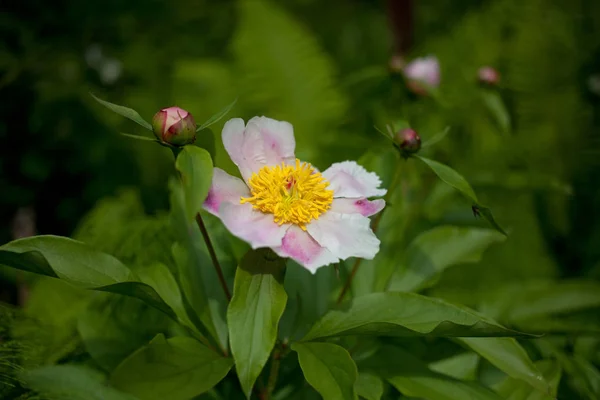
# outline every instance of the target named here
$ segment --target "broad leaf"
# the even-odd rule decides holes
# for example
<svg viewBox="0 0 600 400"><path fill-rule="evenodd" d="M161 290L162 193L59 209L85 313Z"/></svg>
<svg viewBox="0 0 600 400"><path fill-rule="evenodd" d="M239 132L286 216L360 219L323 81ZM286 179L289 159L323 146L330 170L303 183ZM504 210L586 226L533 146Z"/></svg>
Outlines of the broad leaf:
<svg viewBox="0 0 600 400"><path fill-rule="evenodd" d="M234 100L234 101L226 106L218 112L209 118L209 119L199 126L198 126L196 130L197 132L207 128L211 125L217 122L222 118L229 113L229 111L233 108L237 101L237 99Z"/></svg>
<svg viewBox="0 0 600 400"><path fill-rule="evenodd" d="M349 335L405 336L462 337L515 336L521 336L526 334L508 329L466 308L462 308L439 299L432 298L411 293L388 292L368 294L355 299L342 309L332 310L327 313L317 322L303 339L306 341L329 337Z"/></svg>
<svg viewBox="0 0 600 400"><path fill-rule="evenodd" d="M187 400L207 391L221 381L229 371L233 363L231 359L222 357L192 338L186 337L176 337L165 340L164 336L159 335L148 344L132 354L119 365L112 374L110 381L116 387L141 399L156 400L168 399L177 400Z"/></svg>
<svg viewBox="0 0 600 400"><path fill-rule="evenodd" d="M371 370L384 378L405 396L433 400L500 400L501 398L489 389L476 382L462 381L443 374L432 371L420 360L413 355L398 347L385 346L368 361L360 365L361 369Z"/></svg>
<svg viewBox="0 0 600 400"><path fill-rule="evenodd" d="M395 271L390 282L389 291L418 291L430 286L443 270L453 265L470 262L478 262L481 258L483 252L493 243L502 241L506 238L494 230L488 229L446 226L440 226L425 232L415 238L406 251L399 267Z"/></svg>
<svg viewBox="0 0 600 400"><path fill-rule="evenodd" d="M36 369L26 371L18 376L25 386L32 389L41 394L46 398L57 399L82 400L138 400L133 396L119 391L106 385L104 375L101 373L88 367L65 364L59 365L46 366Z"/></svg>
<svg viewBox="0 0 600 400"><path fill-rule="evenodd" d="M100 252L80 242L68 238L55 236L35 236L8 243L0 247L0 264L27 271L62 279L77 287L121 294L137 298L165 313L175 319L175 315L172 309L166 304L162 300L153 288L140 282L136 282L131 271L117 259L105 253Z"/></svg>
<svg viewBox="0 0 600 400"><path fill-rule="evenodd" d="M456 340L464 344L480 355L508 375L514 378L523 380L538 390L547 393L549 389L548 383L544 379L543 375L538 370L525 351L515 339L509 338L460 338Z"/></svg>
<svg viewBox="0 0 600 400"><path fill-rule="evenodd" d="M508 377L498 384L494 386L494 390L504 398L514 400L551 400L556 399L557 391L562 373L559 363L554 360L542 360L535 363L537 368L542 372L544 377L550 386L550 390L546 393L536 390L526 383L518 379Z"/></svg>
<svg viewBox="0 0 600 400"><path fill-rule="evenodd" d="M460 380L477 380L477 370L479 363L479 356L472 352L466 352L434 362L429 364L429 368L433 371L447 375Z"/></svg>
<svg viewBox="0 0 600 400"><path fill-rule="evenodd" d="M137 123L143 127L147 129L152 131L152 126L140 116L138 112L130 108L114 104L103 100L90 93L93 98L100 103L112 111L125 117Z"/></svg>
<svg viewBox="0 0 600 400"><path fill-rule="evenodd" d="M367 400L380 400L383 395L384 389L383 380L379 377L373 374L364 372L359 372L357 379L355 383L355 390L358 396Z"/></svg>
<svg viewBox="0 0 600 400"><path fill-rule="evenodd" d="M202 205L208 194L211 184L213 172L213 167L212 160L209 153L205 150L196 146L188 145L178 154L175 165L177 170L180 172L185 196L187 218L192 219L202 210Z"/></svg>
<svg viewBox="0 0 600 400"><path fill-rule="evenodd" d="M485 219L497 230L506 236L506 233L495 220L490 209L480 203L474 191L465 178L453 169L441 163L418 155L414 156L419 159L429 166L434 173L443 181L457 190L471 202L475 213L481 216Z"/></svg>
<svg viewBox="0 0 600 400"><path fill-rule="evenodd" d="M355 364L347 350L342 347L332 343L296 343L292 345L292 349L298 353L299 362L307 382L312 386L326 399L336 400L357 399L357 397L354 386L357 379L357 369Z"/></svg>
<svg viewBox="0 0 600 400"><path fill-rule="evenodd" d="M239 379L244 393L249 399L254 383L267 361L276 341L278 324L286 305L287 295L283 286L283 273L286 261L278 257L268 249L260 249L248 252L241 262L236 272L233 295L227 311L227 318L231 349Z"/></svg>

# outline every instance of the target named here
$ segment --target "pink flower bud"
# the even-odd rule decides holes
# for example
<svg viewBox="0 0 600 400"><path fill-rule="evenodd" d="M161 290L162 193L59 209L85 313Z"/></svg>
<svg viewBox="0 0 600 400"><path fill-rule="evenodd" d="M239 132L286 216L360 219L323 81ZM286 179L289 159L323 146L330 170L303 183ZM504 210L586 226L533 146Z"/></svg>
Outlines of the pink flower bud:
<svg viewBox="0 0 600 400"><path fill-rule="evenodd" d="M394 137L394 141L400 150L403 155L413 154L419 151L421 147L421 139L415 130L410 128L399 130Z"/></svg>
<svg viewBox="0 0 600 400"><path fill-rule="evenodd" d="M196 137L196 124L192 116L189 112L178 107L169 107L161 110L155 114L152 121L152 125L155 136L161 141L176 146L181 146L195 142Z"/></svg>
<svg viewBox="0 0 600 400"><path fill-rule="evenodd" d="M428 91L428 88L435 88L439 86L440 82L440 72L438 60L435 56L427 56L429 57L417 58L405 66L403 72L409 88L414 92L421 95L426 95Z"/></svg>
<svg viewBox="0 0 600 400"><path fill-rule="evenodd" d="M478 78L480 83L491 86L495 86L499 83L500 79L500 75L497 70L492 67L488 66L483 66L478 71Z"/></svg>

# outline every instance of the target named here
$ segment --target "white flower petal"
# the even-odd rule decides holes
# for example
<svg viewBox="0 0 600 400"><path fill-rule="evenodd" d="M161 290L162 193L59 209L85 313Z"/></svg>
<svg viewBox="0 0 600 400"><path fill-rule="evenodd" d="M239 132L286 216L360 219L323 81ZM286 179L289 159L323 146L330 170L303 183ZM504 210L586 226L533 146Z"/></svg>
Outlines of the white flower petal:
<svg viewBox="0 0 600 400"><path fill-rule="evenodd" d="M272 248L280 257L288 257L293 259L314 274L320 267L340 261L329 250L321 246L312 238L308 232L304 231L297 226L293 225L287 231L283 238L281 247Z"/></svg>
<svg viewBox="0 0 600 400"><path fill-rule="evenodd" d="M369 172L364 168L353 161L346 161L333 164L321 174L330 182L328 189L333 190L335 198L343 197L346 198L357 198L376 197L385 195L386 189L378 189L382 182L376 173Z"/></svg>
<svg viewBox="0 0 600 400"><path fill-rule="evenodd" d="M329 211L322 215L316 220L307 225L307 229L311 236L322 246L328 249L335 256L343 260L352 257L358 257L366 259L373 259L379 250L380 241L374 234L370 227L370 219L359 214L342 214Z"/></svg>
<svg viewBox="0 0 600 400"><path fill-rule="evenodd" d="M219 209L219 216L224 224L231 233L249 243L253 249L268 247L280 247L284 236L291 224L279 225L274 222L273 215L264 213L253 209L252 205L248 203L244 204L235 204L223 202Z"/></svg>
<svg viewBox="0 0 600 400"><path fill-rule="evenodd" d="M279 121L262 116L260 117L255 117L248 121L247 128L254 127L259 130L263 143L264 158L267 165L278 165L283 162L286 164L295 164L295 141L293 127L289 122L283 121Z"/></svg>
<svg viewBox="0 0 600 400"><path fill-rule="evenodd" d="M333 212L345 214L360 214L366 217L368 217L378 213L385 207L385 201L381 199L370 201L364 198L357 199L343 198L334 199L329 212Z"/></svg>
<svg viewBox="0 0 600 400"><path fill-rule="evenodd" d="M222 169L214 167L213 172L213 176L210 190L206 199L203 205L204 208L212 214L218 216L219 209L222 203L225 202L235 204L240 204L240 197L250 197L250 192L246 184L240 179L230 175Z"/></svg>

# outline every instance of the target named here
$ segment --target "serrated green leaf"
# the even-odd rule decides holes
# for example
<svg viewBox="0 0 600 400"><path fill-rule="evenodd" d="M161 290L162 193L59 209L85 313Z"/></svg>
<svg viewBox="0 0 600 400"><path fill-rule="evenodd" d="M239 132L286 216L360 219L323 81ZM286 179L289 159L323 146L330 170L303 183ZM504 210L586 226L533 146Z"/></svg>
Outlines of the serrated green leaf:
<svg viewBox="0 0 600 400"><path fill-rule="evenodd" d="M138 112L130 108L114 104L103 100L90 93L91 96L97 101L112 111L129 119L137 123L148 130L152 131L152 126L140 116Z"/></svg>
<svg viewBox="0 0 600 400"><path fill-rule="evenodd" d="M227 311L227 318L232 355L235 361L236 369L244 394L249 398L255 382L267 361L276 341L278 324L287 303L287 295L284 289L282 273L285 268L285 261L275 255L268 249L251 250L242 260L236 272L233 295Z"/></svg>
<svg viewBox="0 0 600 400"><path fill-rule="evenodd" d="M468 309L451 304L444 301L412 293L394 292L375 293L359 297L350 302L346 307L328 312L316 323L302 340L306 341L338 336L353 335L402 336L463 337L516 336L527 335L508 329Z"/></svg>
<svg viewBox="0 0 600 400"><path fill-rule="evenodd" d="M470 262L478 262L488 246L494 243L503 241L506 237L493 230L488 229L446 226L440 226L420 234L408 247L400 264L395 270L390 281L389 291L418 291L430 287L437 276L444 270L453 265Z"/></svg>
<svg viewBox="0 0 600 400"><path fill-rule="evenodd" d="M347 350L342 347L332 343L316 343L294 343L291 348L298 353L299 362L307 382L312 386L326 399L336 400L357 399L357 395L354 387L357 377L357 369L355 364Z"/></svg>
<svg viewBox="0 0 600 400"><path fill-rule="evenodd" d="M180 172L185 196L187 217L192 221L202 209L202 205L208 194L212 182L213 168L212 160L209 153L204 149L190 145L186 145L178 155L175 163L176 169Z"/></svg>
<svg viewBox="0 0 600 400"><path fill-rule="evenodd" d="M464 344L511 377L522 380L543 393L549 393L549 386L540 372L529 357L527 353L515 339L509 338L458 338L457 341Z"/></svg>
<svg viewBox="0 0 600 400"><path fill-rule="evenodd" d="M152 342L133 353L119 365L111 375L110 382L116 387L141 399L156 400L168 399L177 400L187 400L208 391L224 378L233 364L232 359L222 357L192 338L186 337L177 337L166 339L161 335L155 338Z"/></svg>
<svg viewBox="0 0 600 400"><path fill-rule="evenodd" d="M209 127L211 125L217 122L222 118L229 113L230 110L234 107L237 102L237 97L235 100L226 106L218 112L212 116L206 121L204 123L197 127L196 131L198 132Z"/></svg>

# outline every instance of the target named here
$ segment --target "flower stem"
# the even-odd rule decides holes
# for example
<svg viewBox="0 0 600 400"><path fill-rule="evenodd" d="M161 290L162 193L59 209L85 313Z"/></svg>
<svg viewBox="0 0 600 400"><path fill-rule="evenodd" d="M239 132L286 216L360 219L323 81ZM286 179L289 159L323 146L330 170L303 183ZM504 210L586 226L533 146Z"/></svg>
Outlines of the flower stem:
<svg viewBox="0 0 600 400"><path fill-rule="evenodd" d="M200 230L202 234L210 255L212 261L215 269L217 273L219 281L223 289L227 299L229 301L231 300L231 296L220 265L210 238L207 229L199 212L196 216L196 221Z"/></svg>
<svg viewBox="0 0 600 400"><path fill-rule="evenodd" d="M280 366L281 354L279 349L275 349L273 353L272 360L271 368L266 389L266 399L270 399L272 393L275 388L277 381Z"/></svg>
<svg viewBox="0 0 600 400"><path fill-rule="evenodd" d="M341 303L351 286L353 280L362 261L362 258L357 258L351 271L339 295L337 300L337 304ZM398 162L392 181L388 190L384 198L386 205L389 201L400 180L401 173L402 169L402 161L401 158ZM386 207L375 217L372 224L372 228L373 232L376 232L384 212L387 207Z"/></svg>

